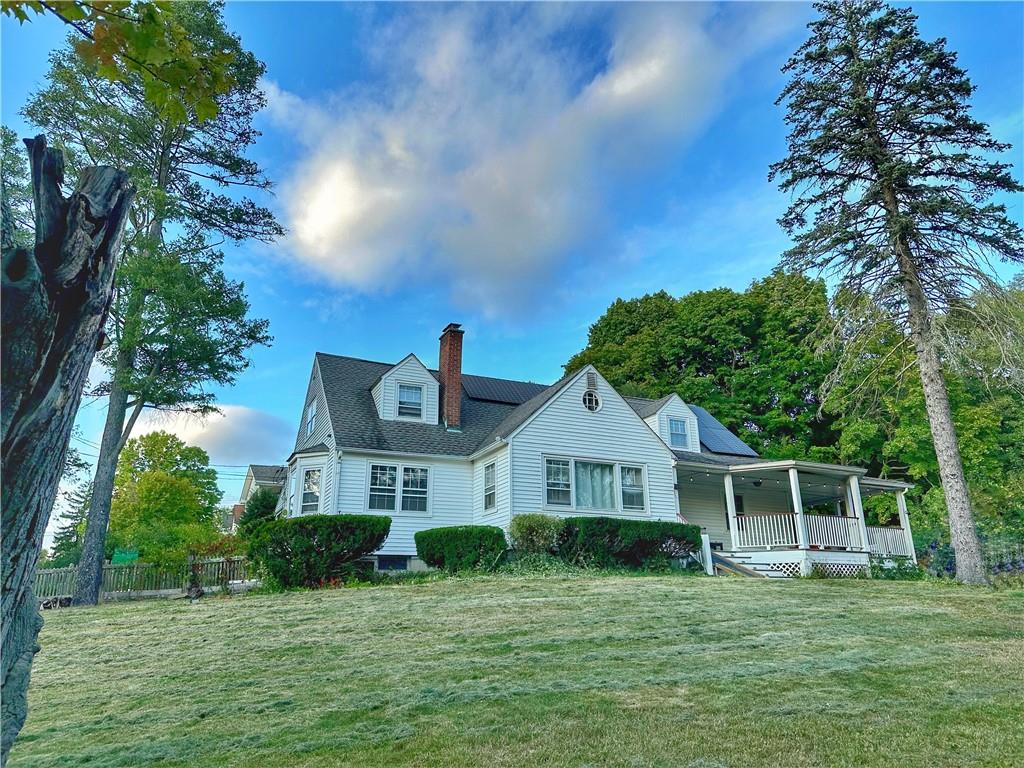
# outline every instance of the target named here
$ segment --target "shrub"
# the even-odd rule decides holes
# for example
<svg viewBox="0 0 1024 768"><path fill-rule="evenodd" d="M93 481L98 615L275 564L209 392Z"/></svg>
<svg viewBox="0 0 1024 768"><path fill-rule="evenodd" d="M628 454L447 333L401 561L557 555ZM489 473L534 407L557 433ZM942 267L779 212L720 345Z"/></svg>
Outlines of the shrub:
<svg viewBox="0 0 1024 768"><path fill-rule="evenodd" d="M669 522L622 519L606 517L571 517L565 519L559 542L559 553L569 561L601 567L627 566L648 568L671 559L683 557L700 548L700 526Z"/></svg>
<svg viewBox="0 0 1024 768"><path fill-rule="evenodd" d="M254 528L250 545L250 555L264 566L272 578L284 588L301 587L316 587L348 577L353 573L356 561L381 547L390 530L391 518L383 516L359 515L313 515L266 522Z"/></svg>
<svg viewBox="0 0 1024 768"><path fill-rule="evenodd" d="M260 524L274 520L276 516L276 507L280 493L267 488L258 488L246 502L245 509L239 519L238 524L239 533L245 536L251 536Z"/></svg>
<svg viewBox="0 0 1024 768"><path fill-rule="evenodd" d="M905 557L886 558L872 555L870 559L870 574L872 579L878 579L900 581L914 581L923 580L927 575L926 569Z"/></svg>
<svg viewBox="0 0 1024 768"><path fill-rule="evenodd" d="M418 556L429 566L443 569L450 572L472 569L481 566L488 567L493 566L508 547L502 529L494 526L469 525L435 528L417 532L415 538Z"/></svg>
<svg viewBox="0 0 1024 768"><path fill-rule="evenodd" d="M525 554L548 554L556 551L561 533L565 525L564 521L559 517L536 513L513 516L510 527L510 536L513 548L518 552Z"/></svg>

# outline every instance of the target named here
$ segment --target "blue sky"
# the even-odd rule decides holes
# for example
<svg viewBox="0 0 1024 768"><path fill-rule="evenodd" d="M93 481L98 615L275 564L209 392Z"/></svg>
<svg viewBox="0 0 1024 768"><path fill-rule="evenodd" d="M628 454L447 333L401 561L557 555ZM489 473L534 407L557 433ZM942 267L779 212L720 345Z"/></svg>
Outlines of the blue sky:
<svg viewBox="0 0 1024 768"><path fill-rule="evenodd" d="M257 117L264 134L251 153L277 185L271 204L290 233L275 245L244 244L227 252L226 272L246 282L255 315L270 318L274 345L254 351L252 367L218 396L226 416L204 422L147 419L144 428L166 427L205 447L219 466L226 502L237 497L243 464L285 459L294 437L313 353L317 350L394 361L411 351L434 365L440 328L452 320L465 325L464 369L468 372L548 382L559 377L562 364L585 344L588 327L612 300L664 289L676 294L721 286L740 289L771 270L788 243L775 221L787 201L767 181L767 166L785 152L782 110L773 103L784 82L778 69L801 40L812 9L801 4L570 5L363 5L237 2L226 7L227 24L267 66L268 108ZM1010 157L1018 172L1024 167L1022 117L1024 101L1024 4L924 3L915 5L924 37L945 36L978 87L974 112L1015 148ZM50 17L22 27L2 19L2 114L4 123L29 134L17 111L45 78L47 53L62 42L64 29ZM92 454L102 426L104 401L86 399L80 417L84 454Z"/></svg>

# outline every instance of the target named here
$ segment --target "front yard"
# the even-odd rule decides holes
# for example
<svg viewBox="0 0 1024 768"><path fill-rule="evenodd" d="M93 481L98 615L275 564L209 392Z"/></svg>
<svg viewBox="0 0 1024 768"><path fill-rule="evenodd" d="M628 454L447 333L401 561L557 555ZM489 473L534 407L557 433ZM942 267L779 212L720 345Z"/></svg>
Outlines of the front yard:
<svg viewBox="0 0 1024 768"><path fill-rule="evenodd" d="M35 766L540 766L1007 766L1024 764L1024 592L980 590L916 583L589 576L538 578L479 578L397 586L187 601L149 601L47 613L30 693L31 714L10 759L11 768Z"/></svg>

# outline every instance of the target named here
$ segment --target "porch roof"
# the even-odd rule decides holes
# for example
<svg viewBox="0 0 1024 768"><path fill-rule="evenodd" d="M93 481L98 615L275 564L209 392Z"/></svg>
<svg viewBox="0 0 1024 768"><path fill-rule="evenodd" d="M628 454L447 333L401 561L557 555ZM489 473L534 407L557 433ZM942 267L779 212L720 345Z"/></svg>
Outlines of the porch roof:
<svg viewBox="0 0 1024 768"><path fill-rule="evenodd" d="M744 457L701 454L685 454L675 452L677 457L676 466L682 468L689 468L722 474L742 472L749 473L784 471L794 468L801 473L836 478L848 477L855 474L858 478L863 489L875 491L889 491L913 488L913 484L897 480L867 476L867 470L859 467L790 459L784 460L773 460L755 459Z"/></svg>

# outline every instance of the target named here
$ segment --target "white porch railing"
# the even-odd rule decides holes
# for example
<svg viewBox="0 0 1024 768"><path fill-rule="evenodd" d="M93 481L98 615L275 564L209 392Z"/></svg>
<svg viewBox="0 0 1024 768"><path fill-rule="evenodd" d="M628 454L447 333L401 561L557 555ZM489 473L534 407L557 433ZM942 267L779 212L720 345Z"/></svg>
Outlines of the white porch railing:
<svg viewBox="0 0 1024 768"><path fill-rule="evenodd" d="M870 553L874 555L889 555L905 557L910 554L907 550L906 537L902 528L898 526L868 526L867 530Z"/></svg>
<svg viewBox="0 0 1024 768"><path fill-rule="evenodd" d="M798 542L796 531L795 515L790 513L749 515L739 515L736 519L738 538L738 546L742 548L765 548L789 546L796 546Z"/></svg>
<svg viewBox="0 0 1024 768"><path fill-rule="evenodd" d="M804 514L807 526L809 545L827 548L855 548L860 549L861 545L859 532L856 518L826 515Z"/></svg>

